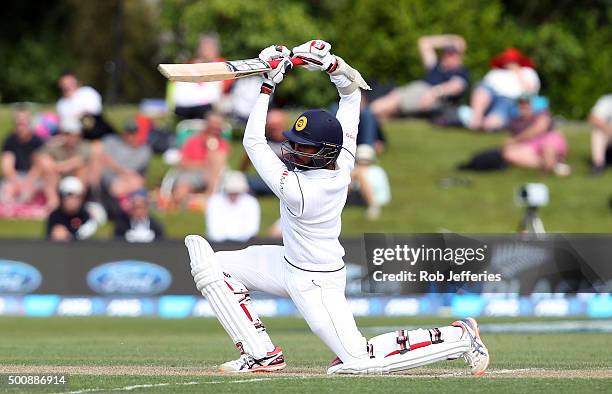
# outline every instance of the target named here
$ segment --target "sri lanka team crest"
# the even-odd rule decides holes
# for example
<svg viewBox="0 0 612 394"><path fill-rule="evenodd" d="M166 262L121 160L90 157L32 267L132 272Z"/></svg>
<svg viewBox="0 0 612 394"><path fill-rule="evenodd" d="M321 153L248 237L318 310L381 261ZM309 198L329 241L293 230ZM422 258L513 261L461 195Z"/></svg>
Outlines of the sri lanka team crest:
<svg viewBox="0 0 612 394"><path fill-rule="evenodd" d="M295 130L297 131L301 131L305 128L307 124L307 120L306 116L300 116L302 117L298 118L295 124Z"/></svg>

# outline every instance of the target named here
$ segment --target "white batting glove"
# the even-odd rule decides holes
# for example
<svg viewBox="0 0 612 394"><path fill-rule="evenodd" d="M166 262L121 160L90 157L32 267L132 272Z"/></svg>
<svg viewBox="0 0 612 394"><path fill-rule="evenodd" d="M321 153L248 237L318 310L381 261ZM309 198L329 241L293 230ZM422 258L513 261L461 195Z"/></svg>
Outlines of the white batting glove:
<svg viewBox="0 0 612 394"><path fill-rule="evenodd" d="M307 70L314 71L324 71L329 72L336 62L336 58L330 53L331 49L331 44L322 40L311 40L293 48L293 56L301 59L306 63L304 66Z"/></svg>
<svg viewBox="0 0 612 394"><path fill-rule="evenodd" d="M335 77L342 75L346 77L351 83L349 85L340 87L341 86L337 86L338 90L341 94L349 94L358 88L366 90L371 90L370 86L367 83L363 78L359 72L359 71L353 68L345 62L341 57L335 56L337 62L333 70L329 73L333 81Z"/></svg>
<svg viewBox="0 0 612 394"><path fill-rule="evenodd" d="M281 82L284 78L285 73L292 69L293 65L291 62L290 57L291 52L287 47L278 45L273 45L262 50L259 55L260 59L268 63L271 61L279 61L279 63L271 70L264 74L264 79L261 92L269 94L274 90L275 85Z"/></svg>

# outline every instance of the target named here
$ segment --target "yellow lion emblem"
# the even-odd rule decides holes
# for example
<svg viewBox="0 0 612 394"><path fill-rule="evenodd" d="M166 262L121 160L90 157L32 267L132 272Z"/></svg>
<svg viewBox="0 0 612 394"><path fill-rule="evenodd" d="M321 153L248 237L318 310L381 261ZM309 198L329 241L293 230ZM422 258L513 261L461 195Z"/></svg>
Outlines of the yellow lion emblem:
<svg viewBox="0 0 612 394"><path fill-rule="evenodd" d="M306 127L307 123L307 118L304 116L300 116L302 117L298 118L295 124L295 130L297 131L301 131Z"/></svg>

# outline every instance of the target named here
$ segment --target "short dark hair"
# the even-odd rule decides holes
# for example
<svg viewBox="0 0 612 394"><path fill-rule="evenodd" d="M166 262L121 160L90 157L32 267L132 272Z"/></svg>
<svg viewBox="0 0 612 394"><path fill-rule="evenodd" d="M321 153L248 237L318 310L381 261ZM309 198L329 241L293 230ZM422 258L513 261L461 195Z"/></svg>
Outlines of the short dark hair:
<svg viewBox="0 0 612 394"><path fill-rule="evenodd" d="M60 74L58 79L60 79L66 76L72 76L78 80L78 77L75 71L70 69L64 69Z"/></svg>

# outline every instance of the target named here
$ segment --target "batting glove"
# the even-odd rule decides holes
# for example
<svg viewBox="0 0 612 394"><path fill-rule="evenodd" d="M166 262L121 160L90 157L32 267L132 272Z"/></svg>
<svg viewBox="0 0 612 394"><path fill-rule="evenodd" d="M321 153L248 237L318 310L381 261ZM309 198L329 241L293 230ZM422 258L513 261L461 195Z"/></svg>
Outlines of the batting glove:
<svg viewBox="0 0 612 394"><path fill-rule="evenodd" d="M302 59L306 64L303 66L310 71L321 71L330 72L335 68L336 62L336 58L330 53L331 49L331 44L322 40L312 40L293 48L293 56Z"/></svg>
<svg viewBox="0 0 612 394"><path fill-rule="evenodd" d="M264 74L264 80L262 86L262 92L269 94L273 92L275 85L281 82L284 78L285 73L292 69L293 64L291 62L290 58L291 52L287 47L278 45L268 47L262 50L259 55L260 59L268 63L273 60L279 61L276 67Z"/></svg>
<svg viewBox="0 0 612 394"><path fill-rule="evenodd" d="M342 87L338 86L338 91L342 94L351 94L355 89L360 88L366 90L371 90L370 86L367 83L363 78L359 72L359 71L353 68L345 62L341 57L335 56L337 62L334 69L329 73L332 79L341 75L346 77L351 83L348 85Z"/></svg>

